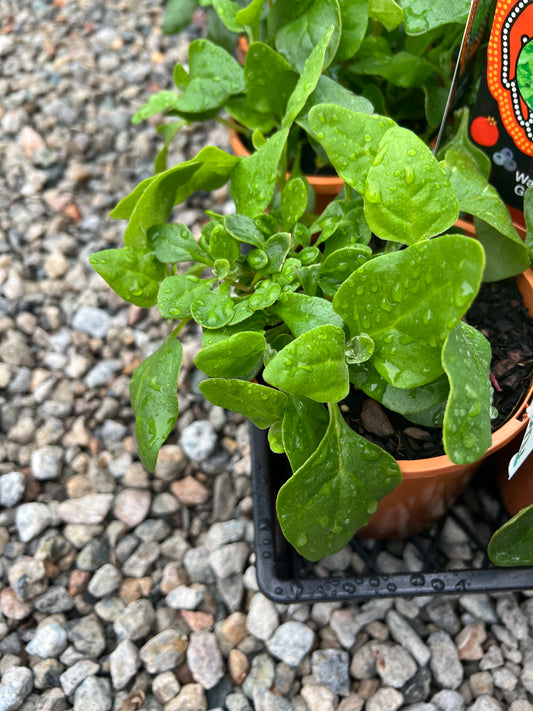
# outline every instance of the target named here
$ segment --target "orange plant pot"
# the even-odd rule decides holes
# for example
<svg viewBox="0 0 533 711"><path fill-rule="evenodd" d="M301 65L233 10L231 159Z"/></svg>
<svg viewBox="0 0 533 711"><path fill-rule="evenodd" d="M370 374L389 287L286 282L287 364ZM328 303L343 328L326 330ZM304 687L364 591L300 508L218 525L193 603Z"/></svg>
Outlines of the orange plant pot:
<svg viewBox="0 0 533 711"><path fill-rule="evenodd" d="M322 213L329 203L333 201L341 191L344 185L342 179L337 176L321 176L305 175L306 179L312 188L315 194L315 202L314 213L318 215ZM238 133L233 129L229 129L229 138L232 149L237 156L248 157L250 153L240 138Z"/></svg>
<svg viewBox="0 0 533 711"><path fill-rule="evenodd" d="M454 465L446 455L428 459L399 461L402 478L400 485L381 500L376 513L371 516L369 524L358 532L359 536L383 539L406 537L421 531L437 521L450 507L485 459L509 445L508 457L502 456L502 464L505 468L505 475L510 456L518 451L520 434L525 428L527 421L526 409L533 400L533 382L524 399L513 416L492 435L492 445L483 457L474 463L466 465ZM533 271L529 269L515 278L527 310L533 317ZM533 499L533 460L525 464L510 482L510 490L516 489L520 497L521 478L514 483L523 468L525 480L529 476L530 503ZM528 504L522 498L518 509ZM500 458L494 457L493 461L495 466Z"/></svg>

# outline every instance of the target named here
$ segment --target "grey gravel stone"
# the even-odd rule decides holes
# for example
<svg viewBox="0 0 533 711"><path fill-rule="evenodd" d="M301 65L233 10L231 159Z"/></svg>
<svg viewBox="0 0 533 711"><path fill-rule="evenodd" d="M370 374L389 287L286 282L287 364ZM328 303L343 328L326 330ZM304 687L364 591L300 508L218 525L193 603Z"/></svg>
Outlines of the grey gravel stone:
<svg viewBox="0 0 533 711"><path fill-rule="evenodd" d="M18 471L13 471L0 476L0 506L9 507L15 506L23 497L25 486L25 475Z"/></svg>
<svg viewBox="0 0 533 711"><path fill-rule="evenodd" d="M215 634L207 632L193 632L190 636L190 640L187 649L187 663L194 679L197 683L201 684L204 689L212 689L224 675L224 668L222 658Z"/></svg>
<svg viewBox="0 0 533 711"><path fill-rule="evenodd" d="M252 660L249 673L243 683L242 688L243 691L249 699L253 698L255 689L270 689L274 683L275 673L275 667L272 659L267 653L258 653Z"/></svg>
<svg viewBox="0 0 533 711"><path fill-rule="evenodd" d="M173 609L195 610L202 601L203 597L201 590L184 586L178 586L169 592L166 598L166 604Z"/></svg>
<svg viewBox="0 0 533 711"><path fill-rule="evenodd" d="M313 645L315 637L313 630L303 623L289 621L282 624L267 641L267 647L270 653L290 666L297 666L310 651Z"/></svg>
<svg viewBox="0 0 533 711"><path fill-rule="evenodd" d="M469 707L468 705L468 711L503 711L503 708L499 701L494 698L490 696L481 696L473 702Z"/></svg>
<svg viewBox="0 0 533 711"><path fill-rule="evenodd" d="M86 333L95 338L101 338L105 336L111 326L111 319L107 311L97 308L89 306L81 306L76 312L72 320L72 327Z"/></svg>
<svg viewBox="0 0 533 711"><path fill-rule="evenodd" d="M123 639L109 655L109 661L111 677L113 688L118 690L123 689L136 674L141 663L137 646L130 639Z"/></svg>
<svg viewBox="0 0 533 711"><path fill-rule="evenodd" d="M67 696L71 696L79 685L88 677L97 674L99 670L99 664L91 660L82 659L65 670L61 675L59 679L62 688Z"/></svg>
<svg viewBox="0 0 533 711"><path fill-rule="evenodd" d="M342 696L348 696L350 692L349 659L349 655L345 650L326 649L314 651L311 656L311 663L312 673L318 685L328 687L334 694Z"/></svg>
<svg viewBox="0 0 533 711"><path fill-rule="evenodd" d="M427 642L432 654L430 662L430 667L433 674L438 683L443 687L447 689L457 689L461 684L463 680L463 668L459 659L457 651L453 642L449 635L444 632L438 632L430 635Z"/></svg>
<svg viewBox="0 0 533 711"><path fill-rule="evenodd" d="M61 472L63 456L63 448L52 445L48 445L39 448L33 451L31 457L31 470L34 477L39 480L44 480L57 479Z"/></svg>
<svg viewBox="0 0 533 711"><path fill-rule="evenodd" d="M8 573L9 584L13 589L20 600L25 601L29 600L44 592L48 586L48 579L46 575L46 569L43 561L26 556L22 556L14 565L10 566Z"/></svg>
<svg viewBox="0 0 533 711"><path fill-rule="evenodd" d="M97 570L95 572L88 584L88 592L95 597L100 598L105 597L110 595L118 589L122 580L122 576L120 572L114 565L107 563Z"/></svg>
<svg viewBox="0 0 533 711"><path fill-rule="evenodd" d="M215 430L209 421L205 420L198 420L185 427L181 434L180 440L180 444L185 454L191 459L195 461L204 461L214 452L217 442L217 435Z"/></svg>
<svg viewBox="0 0 533 711"><path fill-rule="evenodd" d="M52 518L49 508L43 503L37 502L23 503L16 509L15 520L18 535L21 541L26 542L30 541L41 533L51 524Z"/></svg>
<svg viewBox="0 0 533 711"><path fill-rule="evenodd" d="M431 653L427 646L402 615L395 610L390 610L386 616L387 625L393 639L407 649L419 665L424 666L428 663Z"/></svg>
<svg viewBox="0 0 533 711"><path fill-rule="evenodd" d="M466 705L464 697L457 691L449 689L443 689L435 694L431 699L431 703L440 711L463 711Z"/></svg>
<svg viewBox="0 0 533 711"><path fill-rule="evenodd" d="M376 658L376 669L384 685L399 688L403 687L415 674L417 670L417 665L407 650L403 649L400 645L395 645L388 643L378 643L373 648Z"/></svg>
<svg viewBox="0 0 533 711"><path fill-rule="evenodd" d="M155 623L156 615L153 607L149 601L141 599L131 602L119 616L114 623L114 630L116 635L119 640L130 639L134 641L142 639L148 635L152 629Z"/></svg>
<svg viewBox="0 0 533 711"><path fill-rule="evenodd" d="M152 674L156 674L162 672L171 670L178 666L184 657L187 650L188 643L187 636L174 630L164 630L153 637L140 648L139 655L147 671ZM216 653L212 663L216 666L217 660ZM204 637L203 644L208 645L211 640L206 641Z"/></svg>
<svg viewBox="0 0 533 711"><path fill-rule="evenodd" d="M396 711L403 705L403 696L397 689L390 687L383 687L378 689L374 695L370 697L365 706L365 711Z"/></svg>
<svg viewBox="0 0 533 711"><path fill-rule="evenodd" d="M56 657L60 655L66 647L68 642L67 638L67 634L63 627L53 622L38 629L31 641L26 647L26 651L30 654L34 654L43 658Z"/></svg>
<svg viewBox="0 0 533 711"><path fill-rule="evenodd" d="M90 676L81 683L76 690L74 697L74 711L109 711L112 707L111 685L106 678L94 676Z"/></svg>
<svg viewBox="0 0 533 711"><path fill-rule="evenodd" d="M247 617L246 626L248 631L256 638L265 641L273 634L279 623L279 616L274 603L264 596L262 593L258 592L252 597Z"/></svg>
<svg viewBox="0 0 533 711"><path fill-rule="evenodd" d="M29 668L21 666L13 666L6 670L2 677L0 684L0 711L13 711L22 705L25 699L31 691L33 686L33 674Z"/></svg>

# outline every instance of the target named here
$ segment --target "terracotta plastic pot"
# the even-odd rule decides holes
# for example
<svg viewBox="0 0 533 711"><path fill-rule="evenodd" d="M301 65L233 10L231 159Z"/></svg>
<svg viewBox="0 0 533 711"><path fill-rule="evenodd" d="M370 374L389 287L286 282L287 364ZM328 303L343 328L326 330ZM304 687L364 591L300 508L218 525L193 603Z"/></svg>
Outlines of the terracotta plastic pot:
<svg viewBox="0 0 533 711"><path fill-rule="evenodd" d="M321 176L305 175L315 194L315 201L314 214L321 214L329 203L333 201L343 188L344 182L337 176ZM250 155L250 153L242 141L238 133L233 129L229 129L229 137L232 148L236 155L246 157Z"/></svg>
<svg viewBox="0 0 533 711"><path fill-rule="evenodd" d="M428 459L398 461L403 476L401 484L381 501L376 512L371 518L368 525L357 533L361 536L383 539L405 537L416 533L436 522L450 507L484 460L512 442L515 448L510 451L504 465L506 471L510 456L518 451L519 443L514 442L525 428L527 421L526 409L533 400L533 382L525 398L511 419L492 435L492 445L482 459L472 464L460 466L453 464L446 455ZM529 313L533 316L533 270L528 270L516 277L516 282ZM531 499L533 502L533 460L524 466L525 472L530 471L529 483ZM509 489L521 490L518 478L515 485L513 477ZM522 502L519 508L525 506L527 502ZM495 466L498 460L494 458Z"/></svg>

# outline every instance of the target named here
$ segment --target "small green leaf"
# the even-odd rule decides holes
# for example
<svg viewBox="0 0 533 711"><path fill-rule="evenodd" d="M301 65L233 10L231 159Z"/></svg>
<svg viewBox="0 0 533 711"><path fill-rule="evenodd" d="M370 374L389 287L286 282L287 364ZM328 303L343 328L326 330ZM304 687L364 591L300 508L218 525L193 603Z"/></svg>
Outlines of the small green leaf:
<svg viewBox="0 0 533 711"><path fill-rule="evenodd" d="M533 505L524 508L495 532L489 542L487 551L490 559L497 566L512 566L533 565Z"/></svg>
<svg viewBox="0 0 533 711"><path fill-rule="evenodd" d="M303 178L298 177L292 179L287 182L283 189L281 197L281 210L283 225L286 230L291 230L306 210L308 198L307 185Z"/></svg>
<svg viewBox="0 0 533 711"><path fill-rule="evenodd" d="M401 127L392 127L381 139L378 152L368 172L365 187L365 217L370 227L380 238L410 244L427 239L443 232L455 223L459 210L455 193L445 172L428 147L413 133Z"/></svg>
<svg viewBox="0 0 533 711"><path fill-rule="evenodd" d="M165 34L175 34L187 28L192 21L193 14L197 4L197 0L168 0L162 22L162 29Z"/></svg>
<svg viewBox="0 0 533 711"><path fill-rule="evenodd" d="M253 36L256 37L259 32L259 25L263 8L264 0L251 0L251 2L245 7L238 10L235 16L236 21L239 26L250 28Z"/></svg>
<svg viewBox="0 0 533 711"><path fill-rule="evenodd" d="M282 390L297 395L302 395L319 402L336 402L347 396L349 388L348 371L344 356L344 331L335 325L322 325L307 331L283 348L266 367L263 374L265 381Z"/></svg>
<svg viewBox="0 0 533 711"><path fill-rule="evenodd" d="M477 171L488 180L491 168L491 162L486 153L472 143L469 136L469 112L467 108L463 108L454 114L455 121L453 135L451 139L438 153L439 158L443 157L449 149L465 154L471 158Z"/></svg>
<svg viewBox="0 0 533 711"><path fill-rule="evenodd" d="M287 397L284 393L269 387L258 384L236 379L216 378L202 381L199 386L202 393L212 404L232 410L244 416L253 422L257 427L264 429L281 420L287 403Z"/></svg>
<svg viewBox="0 0 533 711"><path fill-rule="evenodd" d="M478 330L460 320L444 342L442 354L443 367L450 381L450 394L446 408L443 429L443 438L445 450L452 462L459 464L466 464L478 460L490 446L492 441L490 419L490 413L492 401L492 387L490 381L491 348L489 342Z"/></svg>
<svg viewBox="0 0 533 711"><path fill-rule="evenodd" d="M303 71L306 59L321 39L325 28L334 27L334 32L326 53L325 67L329 66L337 52L340 39L341 18L339 5L337 0L315 0L308 8L293 21L285 25L276 33L275 40L276 50L283 55L294 69L299 72Z"/></svg>
<svg viewBox="0 0 533 711"><path fill-rule="evenodd" d="M174 107L179 112L186 115L193 114L199 114L220 108L227 100L231 96L244 91L244 80L242 66L222 48L204 39L198 39L190 43L189 50L189 71L190 81Z"/></svg>
<svg viewBox="0 0 533 711"><path fill-rule="evenodd" d="M208 293L215 282L214 278L210 280L202 279L192 275L172 275L164 279L160 285L157 298L159 311L162 317L176 319L188 318L191 314L191 304L195 299Z"/></svg>
<svg viewBox="0 0 533 711"><path fill-rule="evenodd" d="M347 247L336 250L327 256L322 263L319 275L319 285L322 290L328 297L333 298L338 289L341 285L354 271L371 258L372 252L370 248L365 245L358 245L353 247Z"/></svg>
<svg viewBox="0 0 533 711"><path fill-rule="evenodd" d="M369 16L379 21L384 26L386 30L390 32L400 25L403 19L404 15L402 8L393 0L369 0Z"/></svg>
<svg viewBox="0 0 533 711"><path fill-rule="evenodd" d="M158 126L156 129L159 135L163 137L164 143L163 147L158 153L154 162L154 172L159 173L165 171L167 168L166 162L169 145L176 134L186 122L182 120L180 120Z"/></svg>
<svg viewBox="0 0 533 711"><path fill-rule="evenodd" d="M236 204L237 212L253 218L267 207L273 195L276 181L278 165L288 136L288 129L283 129L272 136L262 147L246 158L242 158L232 171L231 183L232 195Z"/></svg>
<svg viewBox="0 0 533 711"><path fill-rule="evenodd" d="M250 313L249 311L247 317L237 321L237 313L239 310L239 303L237 303L235 309L235 316L229 324L219 329L203 329L203 336L202 343L204 348L224 340L235 334L245 331L254 331L263 333L266 323L266 317L262 312Z"/></svg>
<svg viewBox="0 0 533 711"><path fill-rule="evenodd" d="M284 293L279 298L272 312L284 321L296 337L316 327L330 324L339 328L343 328L343 320L334 310L330 302L321 298L295 293Z"/></svg>
<svg viewBox="0 0 533 711"><path fill-rule="evenodd" d="M281 422L277 422L272 425L269 429L268 433L268 437L269 445L272 451L279 454L283 454L285 452L282 439Z"/></svg>
<svg viewBox="0 0 533 711"><path fill-rule="evenodd" d="M281 287L276 283L268 279L265 279L259 283L254 292L254 293L247 298L248 307L253 311L265 309L273 305L281 294Z"/></svg>
<svg viewBox="0 0 533 711"><path fill-rule="evenodd" d="M147 118L155 114L176 106L179 96L176 92L164 90L151 95L147 101L133 116L131 120L133 125L136 125L143 121Z"/></svg>
<svg viewBox="0 0 533 711"><path fill-rule="evenodd" d="M317 448L327 429L329 421L328 411L324 405L304 397L288 396L288 401L283 418L282 427L283 446L293 471L299 469Z"/></svg>
<svg viewBox="0 0 533 711"><path fill-rule="evenodd" d="M339 551L352 537L356 531L367 523L371 513L375 511L380 500L400 483L401 477L398 465L390 455L376 445L372 444L348 427L335 404L330 409L330 421L327 431L317 449L281 488L277 498L277 512L283 534L301 554L312 561Z"/></svg>
<svg viewBox="0 0 533 711"><path fill-rule="evenodd" d="M150 227L147 234L150 245L154 251L158 260L164 263L176 263L190 261L198 261L206 263L206 255L203 254L192 234L186 226L180 223L166 224L156 225Z"/></svg>
<svg viewBox="0 0 533 711"><path fill-rule="evenodd" d="M152 254L124 247L120 249L113 249L105 250L92 254L89 259L91 265L118 295L128 302L141 307L150 307L156 304L159 284L164 277L166 269Z"/></svg>
<svg viewBox="0 0 533 711"><path fill-rule="evenodd" d="M364 363L370 359L374 353L375 347L374 341L372 339L368 334L363 333L350 339L345 349L345 353L346 361L349 365L360 364Z"/></svg>
<svg viewBox="0 0 533 711"><path fill-rule="evenodd" d="M244 215L237 214L225 217L224 222L224 226L230 235L240 242L252 245L258 248L264 248L264 235L251 218Z"/></svg>
<svg viewBox="0 0 533 711"><path fill-rule="evenodd" d="M238 241L231 235L226 230L222 225L216 225L212 232L209 241L209 251L213 259L226 259L230 265L234 265L236 261L241 255Z"/></svg>
<svg viewBox="0 0 533 711"><path fill-rule="evenodd" d="M211 377L223 377L227 378L245 376L253 370L261 357L266 345L265 337L257 332L245 332L235 334L204 349L198 353L194 360L195 366Z"/></svg>
<svg viewBox="0 0 533 711"><path fill-rule="evenodd" d="M392 120L386 117L357 112L332 104L325 104L314 107L309 114L309 121L315 135L328 154L330 160L339 175L343 180L360 193L364 192L366 176L376 156L381 138L395 124Z"/></svg>
<svg viewBox="0 0 533 711"><path fill-rule="evenodd" d="M480 244L473 239L457 235L446 235L370 260L357 269L340 287L333 301L334 310L345 320L352 336L367 333L375 342L375 351L371 362L383 378L398 388L414 388L433 381L442 373L441 352L442 346L449 332L466 312L478 291L484 264L484 253Z"/></svg>
<svg viewBox="0 0 533 711"><path fill-rule="evenodd" d="M268 263L260 272L257 276L262 276L279 273L284 263L290 248L290 235L286 232L280 232L269 237L265 244L264 249L266 255L268 259Z"/></svg>
<svg viewBox="0 0 533 711"><path fill-rule="evenodd" d="M195 321L200 325L207 328L219 328L226 325L232 320L234 313L234 307L232 298L230 294L230 284L223 283L215 289L199 296L194 299L191 304L191 314Z"/></svg>
<svg viewBox="0 0 533 711"><path fill-rule="evenodd" d="M429 31L440 26L452 23L457 23L465 27L471 3L470 0L434 0L430 3L420 3L419 0L401 0L401 4L404 12L404 24L406 33L410 35L418 35Z"/></svg>
<svg viewBox="0 0 533 711"><path fill-rule="evenodd" d="M170 335L156 351L147 358L134 370L130 385L130 394L132 406L136 418L135 429L139 456L144 466L152 473L155 469L159 450L172 430L178 415L177 384L183 357L183 351L180 342Z"/></svg>
<svg viewBox="0 0 533 711"><path fill-rule="evenodd" d="M282 127L289 128L303 108L306 103L309 96L314 91L324 66L327 49L333 34L334 28L332 24L313 48L306 60L296 85L288 101L286 113L283 119Z"/></svg>

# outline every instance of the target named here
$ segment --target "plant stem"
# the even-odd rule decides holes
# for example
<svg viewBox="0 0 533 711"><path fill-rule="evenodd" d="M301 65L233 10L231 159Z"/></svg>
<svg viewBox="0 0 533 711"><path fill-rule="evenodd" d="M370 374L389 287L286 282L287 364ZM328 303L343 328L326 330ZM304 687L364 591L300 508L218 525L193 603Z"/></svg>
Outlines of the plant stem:
<svg viewBox="0 0 533 711"><path fill-rule="evenodd" d="M172 337L176 337L191 319L189 318L185 318L180 322L172 332Z"/></svg>

